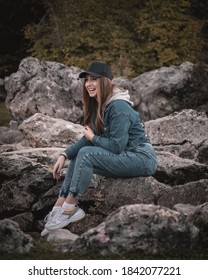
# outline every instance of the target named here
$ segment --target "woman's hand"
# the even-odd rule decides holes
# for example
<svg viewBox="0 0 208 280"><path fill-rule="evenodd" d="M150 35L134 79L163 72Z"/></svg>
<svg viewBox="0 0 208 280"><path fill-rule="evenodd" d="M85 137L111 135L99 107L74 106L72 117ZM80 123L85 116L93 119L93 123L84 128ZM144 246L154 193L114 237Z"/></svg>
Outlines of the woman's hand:
<svg viewBox="0 0 208 280"><path fill-rule="evenodd" d="M84 136L90 141L92 141L94 135L95 135L93 131L90 127L86 125L83 131Z"/></svg>
<svg viewBox="0 0 208 280"><path fill-rule="evenodd" d="M53 168L53 176L54 180L58 180L60 177L60 172L64 165L66 159L65 158L63 155L60 155L60 156L55 164Z"/></svg>

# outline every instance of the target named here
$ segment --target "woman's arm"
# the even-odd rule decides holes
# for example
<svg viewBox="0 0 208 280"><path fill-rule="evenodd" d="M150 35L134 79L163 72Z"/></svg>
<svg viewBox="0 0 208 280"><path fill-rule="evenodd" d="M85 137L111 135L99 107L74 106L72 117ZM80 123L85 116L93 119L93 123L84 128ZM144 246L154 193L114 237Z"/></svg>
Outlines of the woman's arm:
<svg viewBox="0 0 208 280"><path fill-rule="evenodd" d="M130 121L128 115L122 112L118 113L115 112L113 115L111 115L109 126L109 134L107 137L101 136L93 136L92 143L96 146L104 148L114 153L118 154L122 152L125 148L128 142L129 138L129 133L128 133L130 125Z"/></svg>
<svg viewBox="0 0 208 280"><path fill-rule="evenodd" d="M73 144L64 151L66 153L67 157L69 160L74 159L77 155L80 149L85 146L93 146L93 143L91 141L87 140L85 136L82 137L82 138L77 141L77 142Z"/></svg>

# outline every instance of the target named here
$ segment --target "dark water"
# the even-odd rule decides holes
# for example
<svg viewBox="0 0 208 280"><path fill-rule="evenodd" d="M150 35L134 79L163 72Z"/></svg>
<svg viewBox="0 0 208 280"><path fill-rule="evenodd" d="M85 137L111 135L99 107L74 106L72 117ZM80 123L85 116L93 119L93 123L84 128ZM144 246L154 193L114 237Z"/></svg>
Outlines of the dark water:
<svg viewBox="0 0 208 280"><path fill-rule="evenodd" d="M0 126L9 126L9 123L11 119L12 119L10 114L6 107L4 102L0 102Z"/></svg>

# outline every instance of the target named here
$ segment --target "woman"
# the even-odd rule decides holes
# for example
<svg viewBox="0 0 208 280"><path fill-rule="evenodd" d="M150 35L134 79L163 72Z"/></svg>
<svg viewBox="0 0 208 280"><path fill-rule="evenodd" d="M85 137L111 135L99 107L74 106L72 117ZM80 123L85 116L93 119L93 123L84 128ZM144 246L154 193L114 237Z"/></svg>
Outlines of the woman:
<svg viewBox="0 0 208 280"><path fill-rule="evenodd" d="M67 158L70 162L63 184L61 188L59 197L48 216L42 236L49 232L66 226L70 223L82 219L85 215L84 211L77 206L78 201L84 193L91 180L93 173L109 177L126 177L149 176L155 173L157 164L155 151L150 143L142 125L140 121L139 113L132 108L133 104L130 100L129 91L116 87L112 82L113 77L111 71L107 64L102 62L93 62L86 70L79 75L80 78L84 78L83 92L84 114L84 121L85 125L82 138L62 153L55 164L53 171L53 177L58 181L60 172Z"/></svg>

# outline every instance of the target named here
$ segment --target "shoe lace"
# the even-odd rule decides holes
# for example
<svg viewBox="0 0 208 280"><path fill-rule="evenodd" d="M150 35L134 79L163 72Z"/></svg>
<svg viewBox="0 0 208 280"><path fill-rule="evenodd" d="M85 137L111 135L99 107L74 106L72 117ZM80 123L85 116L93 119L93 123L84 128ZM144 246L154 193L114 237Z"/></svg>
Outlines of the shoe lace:
<svg viewBox="0 0 208 280"><path fill-rule="evenodd" d="M46 224L49 219L50 219L51 211L49 214L45 216L44 221Z"/></svg>
<svg viewBox="0 0 208 280"><path fill-rule="evenodd" d="M50 212L49 213L44 219L45 224L46 223L50 221L50 222L55 220L62 212L63 211L61 208Z"/></svg>

